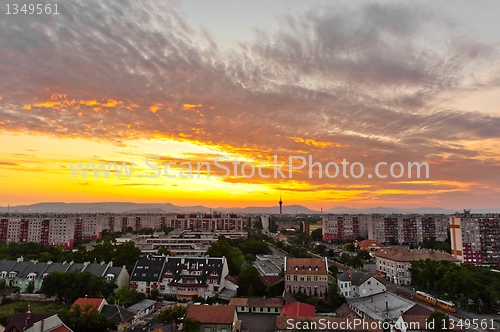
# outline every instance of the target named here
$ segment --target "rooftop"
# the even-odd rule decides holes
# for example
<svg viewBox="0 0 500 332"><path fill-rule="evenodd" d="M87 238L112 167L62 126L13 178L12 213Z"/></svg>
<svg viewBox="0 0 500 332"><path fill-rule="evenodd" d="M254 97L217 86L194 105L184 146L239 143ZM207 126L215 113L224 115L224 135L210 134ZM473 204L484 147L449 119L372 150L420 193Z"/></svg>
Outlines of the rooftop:
<svg viewBox="0 0 500 332"><path fill-rule="evenodd" d="M303 274L328 274L327 268L324 259L318 258L289 258L287 257L285 261L286 262L285 271L286 274L292 274L296 273Z"/></svg>
<svg viewBox="0 0 500 332"><path fill-rule="evenodd" d="M315 316L316 311L315 306L308 304L300 302L295 302L288 304L284 305L281 314L282 316L297 317L311 317Z"/></svg>
<svg viewBox="0 0 500 332"><path fill-rule="evenodd" d="M429 259L434 260L444 260L456 262L460 261L454 257L450 254L446 252L424 249L393 249L383 248L385 249L378 250L375 254L376 257L383 258L399 262L406 262Z"/></svg>
<svg viewBox="0 0 500 332"><path fill-rule="evenodd" d="M416 304L414 303L388 292L382 293L367 297L349 299L348 304L352 309L357 309L373 319L382 321L387 318L392 319L396 319L402 314L400 313L406 311Z"/></svg>

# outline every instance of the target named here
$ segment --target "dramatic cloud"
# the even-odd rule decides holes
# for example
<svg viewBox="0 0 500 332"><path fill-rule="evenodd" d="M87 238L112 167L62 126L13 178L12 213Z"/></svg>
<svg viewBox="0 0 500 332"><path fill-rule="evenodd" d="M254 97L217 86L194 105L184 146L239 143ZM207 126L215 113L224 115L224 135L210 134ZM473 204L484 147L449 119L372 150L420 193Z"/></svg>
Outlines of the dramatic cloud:
<svg viewBox="0 0 500 332"><path fill-rule="evenodd" d="M475 109L463 109L455 101L470 91L483 91L500 86L499 47L459 33L455 25L420 6L403 4L362 4L356 7L330 7L282 18L283 23L277 31L257 30L253 42L240 42L231 48L221 48L208 33L189 26L175 4L158 1L125 2L119 1L67 1L59 4L61 15L13 15L0 21L0 127L3 132L27 133L110 142L119 146L136 139L166 138L214 147L218 150L266 162L274 155L313 155L316 161L359 161L372 170L378 161L395 162L428 161L432 168L432 183L423 184L412 193L417 196L467 191L471 184L497 184L498 149L477 148L485 139L498 144L500 137L500 116ZM339 178L336 190L354 190L360 193L400 194L416 185L409 183L392 184L375 179L363 189L347 187L364 183ZM327 191L324 180L297 173L299 186L274 183L277 189ZM236 178L227 178L227 182L246 182ZM258 183L274 182L255 179Z"/></svg>

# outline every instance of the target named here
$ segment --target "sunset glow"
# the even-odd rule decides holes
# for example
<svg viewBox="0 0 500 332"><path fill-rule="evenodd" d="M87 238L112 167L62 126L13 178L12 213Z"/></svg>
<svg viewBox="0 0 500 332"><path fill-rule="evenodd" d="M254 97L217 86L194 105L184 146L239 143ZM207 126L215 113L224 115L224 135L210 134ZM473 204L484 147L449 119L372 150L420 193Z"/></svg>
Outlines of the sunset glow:
<svg viewBox="0 0 500 332"><path fill-rule="evenodd" d="M246 14L228 5L225 15L191 1L167 3L162 1L124 3L120 1L92 2L73 0L58 4L61 14L48 16L2 16L0 27L0 180L3 190L0 194L0 206L52 202L147 202L216 207L275 206L282 194L284 206L296 204L317 210L338 206L357 207L389 207L498 208L500 193L500 26L489 13L500 10L496 1L475 10L484 14L466 15L473 3L461 2L458 10L449 2L360 2L354 5L348 2L314 4L254 1L245 2ZM73 176L71 164L134 165L133 177L118 177L113 169L107 177ZM345 161L357 172L356 162L364 165L363 177L354 176L329 178L325 173L326 164ZM205 163L199 177L169 178L163 173L167 162L172 174L185 175L187 164ZM408 162L429 163L429 179L408 174ZM261 167L262 174L248 178L232 174L245 164ZM228 177L219 177L215 159L222 157L218 162L232 171ZM401 177L375 177L377 169L387 176L401 166L405 168ZM274 161L282 163L287 178L275 177ZM299 157L289 166L290 156L303 157L308 163L301 170ZM145 163L148 158L163 174L153 178L156 170Z"/></svg>

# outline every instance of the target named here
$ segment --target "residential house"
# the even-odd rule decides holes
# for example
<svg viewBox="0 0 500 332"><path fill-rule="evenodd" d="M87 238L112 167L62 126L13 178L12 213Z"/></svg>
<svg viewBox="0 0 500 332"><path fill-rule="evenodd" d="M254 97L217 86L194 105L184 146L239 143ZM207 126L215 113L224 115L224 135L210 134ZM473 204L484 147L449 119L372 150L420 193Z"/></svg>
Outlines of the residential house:
<svg viewBox="0 0 500 332"><path fill-rule="evenodd" d="M26 292L30 283L34 285L34 292L40 291L44 278L51 273L55 271L65 272L76 271L86 271L91 273L96 276L105 278L109 282L115 282L119 287L128 286L129 282L129 275L125 267L113 267L112 261L108 264L102 263L92 263L88 262L82 263L66 262L62 263L44 262L39 262L35 260L25 262L22 256L16 261L0 261L0 280L5 280L7 286L19 286L22 292Z"/></svg>
<svg viewBox="0 0 500 332"><path fill-rule="evenodd" d="M293 258L285 257L284 267L285 265L285 291L295 294L299 291L306 294L321 297L328 291L328 264L326 258L323 259L319 258Z"/></svg>
<svg viewBox="0 0 500 332"><path fill-rule="evenodd" d="M115 304L111 305L112 304L105 304L100 313L108 317L108 321L113 325L111 331L124 331L134 326L137 321L137 319L134 314L130 311L121 306Z"/></svg>
<svg viewBox="0 0 500 332"><path fill-rule="evenodd" d="M277 314L281 313L284 302L284 298L266 298L268 299L260 298L232 298L229 304L235 306L238 313L266 313Z"/></svg>
<svg viewBox="0 0 500 332"><path fill-rule="evenodd" d="M144 300L129 307L129 308L126 309L131 312L139 319L149 314L154 311L156 303L156 301L147 299L144 299Z"/></svg>
<svg viewBox="0 0 500 332"><path fill-rule="evenodd" d="M157 289L160 298L167 296L174 296L178 299L189 300L197 296L206 298L221 294L227 289L235 291L238 287L228 279L228 267L226 257L197 257L163 256L145 255L138 260L134 268L130 281L130 287L139 292L150 294L153 289Z"/></svg>
<svg viewBox="0 0 500 332"><path fill-rule="evenodd" d="M383 283L372 276L358 271L355 271L351 268L350 270L342 273L338 275L337 280L339 291L347 298L353 298L370 296L376 294L381 293L386 291L386 287Z"/></svg>
<svg viewBox="0 0 500 332"><path fill-rule="evenodd" d="M93 309L98 311L100 313L104 306L108 304L105 298L94 298L82 297L84 298L79 298L73 303L72 308L78 305L83 309L90 305Z"/></svg>
<svg viewBox="0 0 500 332"><path fill-rule="evenodd" d="M36 322L30 327L22 332L72 332L73 330L68 327L61 319L58 315L53 315L49 317Z"/></svg>
<svg viewBox="0 0 500 332"><path fill-rule="evenodd" d="M27 313L16 312L11 319L5 328L4 332L18 332L23 331L31 326L35 323L51 316L51 314L32 314L29 309Z"/></svg>
<svg viewBox="0 0 500 332"><path fill-rule="evenodd" d="M211 305L197 305L189 304L187 308L185 319L191 318L200 322L200 332L237 332L241 331L241 323L238 319L236 307L232 305L225 306Z"/></svg>
<svg viewBox="0 0 500 332"><path fill-rule="evenodd" d="M385 248L377 251L375 254L377 272L385 276L387 280L391 281L393 283L401 285L407 285L411 284L411 275L409 269L411 266L411 262L421 260L431 259L432 260L445 260L457 263L461 261L447 252L424 249L393 249Z"/></svg>

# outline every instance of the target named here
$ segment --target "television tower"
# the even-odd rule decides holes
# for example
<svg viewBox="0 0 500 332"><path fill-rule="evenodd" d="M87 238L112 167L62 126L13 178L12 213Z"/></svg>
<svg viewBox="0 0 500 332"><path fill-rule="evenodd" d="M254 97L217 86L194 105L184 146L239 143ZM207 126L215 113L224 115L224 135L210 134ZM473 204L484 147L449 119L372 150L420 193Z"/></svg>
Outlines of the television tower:
<svg viewBox="0 0 500 332"><path fill-rule="evenodd" d="M280 195L280 199L279 203L280 207L280 219L282 215L282 202L283 204L281 197L281 192Z"/></svg>

